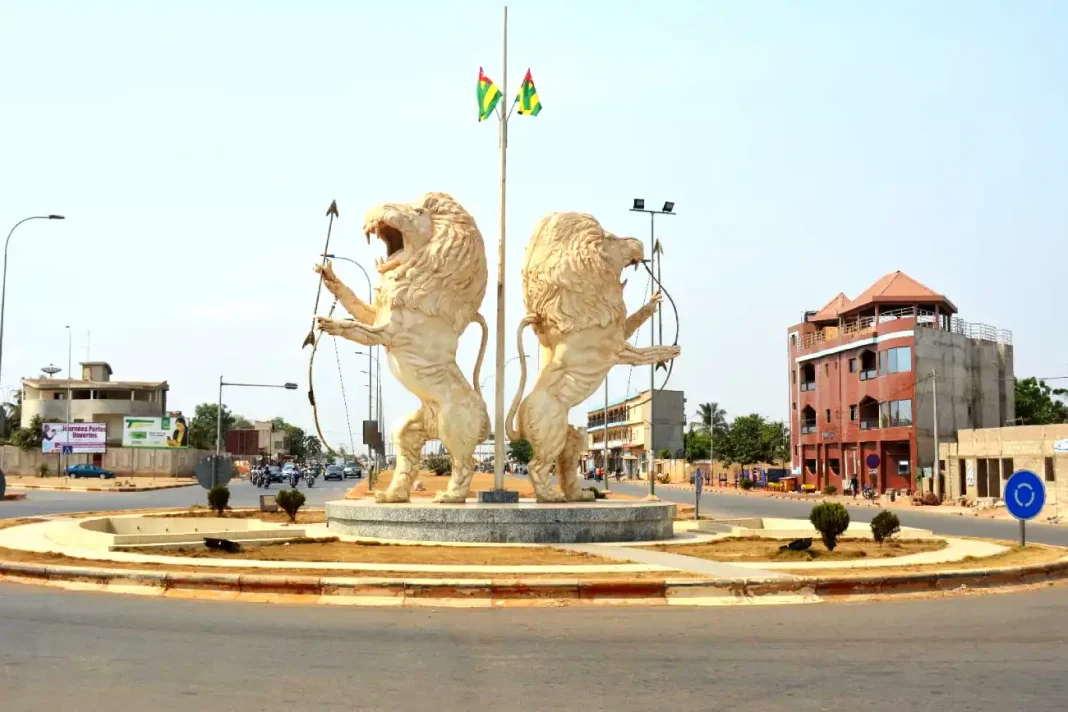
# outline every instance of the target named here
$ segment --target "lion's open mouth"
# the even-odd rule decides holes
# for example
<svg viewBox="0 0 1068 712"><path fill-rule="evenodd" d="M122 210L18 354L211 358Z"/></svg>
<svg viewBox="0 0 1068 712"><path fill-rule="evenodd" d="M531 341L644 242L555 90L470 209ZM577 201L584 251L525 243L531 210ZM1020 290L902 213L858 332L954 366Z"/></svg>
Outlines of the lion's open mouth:
<svg viewBox="0 0 1068 712"><path fill-rule="evenodd" d="M380 220L374 227L372 231L367 232L366 236L369 242L372 232L386 245L386 262L379 257L376 261L376 267L379 273L384 273L398 266L402 260L398 257L405 247L402 231Z"/></svg>

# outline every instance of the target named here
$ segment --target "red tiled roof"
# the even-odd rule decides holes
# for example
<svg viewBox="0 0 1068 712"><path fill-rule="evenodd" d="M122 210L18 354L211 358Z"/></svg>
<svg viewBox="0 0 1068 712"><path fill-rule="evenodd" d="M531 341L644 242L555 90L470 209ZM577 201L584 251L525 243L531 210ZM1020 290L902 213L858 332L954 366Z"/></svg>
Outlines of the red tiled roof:
<svg viewBox="0 0 1068 712"><path fill-rule="evenodd" d="M896 271L882 277L860 295L841 311L853 312L877 304L907 304L924 303L939 304L947 313L956 313L957 309L947 297L937 293L900 271Z"/></svg>
<svg viewBox="0 0 1068 712"><path fill-rule="evenodd" d="M840 292L810 319L811 322L836 321L840 313L849 309L852 303L844 293Z"/></svg>

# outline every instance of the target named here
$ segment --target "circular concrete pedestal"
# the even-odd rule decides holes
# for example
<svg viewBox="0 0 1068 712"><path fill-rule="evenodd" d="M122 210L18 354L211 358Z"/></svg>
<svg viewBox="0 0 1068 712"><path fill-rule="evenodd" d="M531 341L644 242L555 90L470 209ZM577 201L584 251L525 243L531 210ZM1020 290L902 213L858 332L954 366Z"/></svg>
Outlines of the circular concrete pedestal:
<svg viewBox="0 0 1068 712"><path fill-rule="evenodd" d="M568 543L655 541L672 539L676 504L661 502L612 502L604 501L552 504L539 504L531 500L522 500L516 504L467 503L463 504L434 504L426 501L398 504L379 504L368 499L326 502L326 516L329 529L339 534L384 539L439 542L504 543Z"/></svg>

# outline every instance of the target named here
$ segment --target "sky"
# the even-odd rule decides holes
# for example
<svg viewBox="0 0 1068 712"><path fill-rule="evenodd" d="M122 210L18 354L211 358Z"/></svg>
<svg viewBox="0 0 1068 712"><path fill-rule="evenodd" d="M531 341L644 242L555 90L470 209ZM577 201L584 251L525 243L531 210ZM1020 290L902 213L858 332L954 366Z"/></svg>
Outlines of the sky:
<svg viewBox="0 0 1068 712"><path fill-rule="evenodd" d="M634 197L675 201L677 216L657 219L664 285L678 305L681 354L668 387L686 391L688 420L699 402L718 401L731 417L752 412L787 417L786 333L806 309L818 309L840 290L853 298L881 276L898 269L952 299L964 319L1013 330L1017 376L1068 375L1064 249L1068 216L1067 4L1054 0L1017 2L542 2L509 5L508 98L530 67L544 108L538 117L512 116L508 154L506 332L510 358L522 309L520 276L524 247L536 221L554 210L588 211L615 234L649 239L649 217L627 211ZM0 144L0 229L34 214L63 213L67 220L26 222L11 239L1 386L14 386L50 362L66 369L71 325L73 360L107 360L117 379L169 381L169 407L191 413L198 403L216 401L218 380L300 384L300 391L227 389L225 403L250 419L281 416L311 431L306 348L317 284L312 267L322 249L330 200L340 207L330 249L370 267L383 248L363 242L362 214L377 203L413 200L426 191L449 191L475 216L485 239L491 281L481 312L495 323L499 195L498 126L477 121L477 69L502 84L502 5L481 2L67 2L4 0L0 5L0 59L5 81ZM349 442L341 383L357 448L366 407L366 366L353 342L323 340L313 375L325 434L335 445ZM419 405L391 376L383 374L385 417L392 423ZM648 371L617 366L608 377L612 401L647 387ZM458 361L466 373L473 367L479 336L473 324L462 339ZM625 294L632 310L648 295L647 278L632 272ZM356 267L338 262L337 274L362 295L367 285ZM570 413L573 424L604 400L600 391ZM506 403L518 387L518 363L507 366ZM663 325L667 342L675 335L670 314Z"/></svg>

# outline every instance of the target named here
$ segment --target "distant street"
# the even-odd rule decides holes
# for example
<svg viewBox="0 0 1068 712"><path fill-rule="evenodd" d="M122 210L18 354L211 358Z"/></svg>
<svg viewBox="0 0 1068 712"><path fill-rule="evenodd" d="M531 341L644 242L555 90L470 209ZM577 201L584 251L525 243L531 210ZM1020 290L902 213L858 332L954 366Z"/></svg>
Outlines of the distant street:
<svg viewBox="0 0 1068 712"><path fill-rule="evenodd" d="M719 710L773 712L871 711L1060 711L1068 694L1068 635L1059 624L1068 609L1068 588L926 601L714 608L430 609L343 608L166 600L0 584L0 696L5 711L92 710L373 710Z"/></svg>

